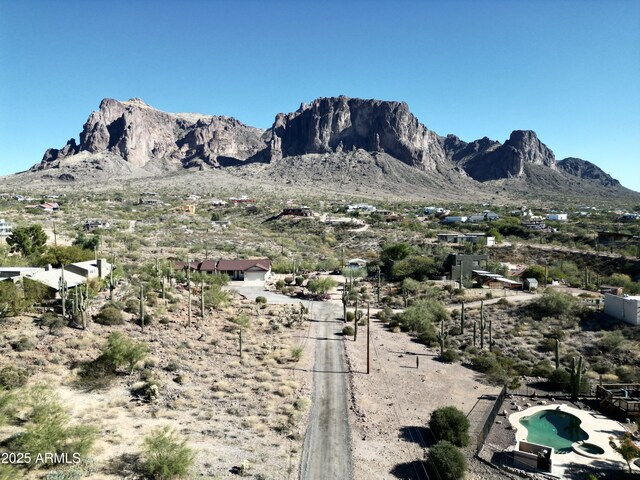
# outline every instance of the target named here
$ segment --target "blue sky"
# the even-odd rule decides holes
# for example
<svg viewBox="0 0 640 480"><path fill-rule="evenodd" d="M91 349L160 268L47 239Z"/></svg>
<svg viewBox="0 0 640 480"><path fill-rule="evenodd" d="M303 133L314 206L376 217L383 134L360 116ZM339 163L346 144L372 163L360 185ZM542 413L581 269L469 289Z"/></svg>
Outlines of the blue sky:
<svg viewBox="0 0 640 480"><path fill-rule="evenodd" d="M277 112L289 112L319 96L346 96L405 101L421 122L442 136L452 132L467 142L485 136L503 142L514 129L533 129L558 159L574 156L594 162L628 187L640 191L640 2L636 0L570 0L332 1L279 0L263 1L145 0L73 1L0 0L0 174L14 173L39 162L47 147L61 148L69 138L77 137L90 113L107 97L123 100L136 97L163 111L230 115L254 127L269 128Z"/></svg>

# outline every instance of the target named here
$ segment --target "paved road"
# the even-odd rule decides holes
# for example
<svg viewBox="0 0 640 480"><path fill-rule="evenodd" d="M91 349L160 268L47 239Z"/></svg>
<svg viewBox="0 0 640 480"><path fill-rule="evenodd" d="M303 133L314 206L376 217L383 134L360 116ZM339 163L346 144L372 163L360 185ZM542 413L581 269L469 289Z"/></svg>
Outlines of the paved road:
<svg viewBox="0 0 640 480"><path fill-rule="evenodd" d="M342 336L335 334L341 331L343 324L342 320L337 320L342 314L341 304L330 302L314 302L311 311L311 320L318 322L315 329L316 347L314 373L314 394L310 422L306 433L302 455L300 473L300 480L347 480L353 478L348 420L346 381L347 376Z"/></svg>
<svg viewBox="0 0 640 480"><path fill-rule="evenodd" d="M267 300L267 304L299 304L303 300L264 290L264 286L258 286L246 285L241 282L231 282L230 286L223 287L223 289L236 291L248 299L253 300L259 296L264 296ZM304 303L306 306L308 302L305 299Z"/></svg>

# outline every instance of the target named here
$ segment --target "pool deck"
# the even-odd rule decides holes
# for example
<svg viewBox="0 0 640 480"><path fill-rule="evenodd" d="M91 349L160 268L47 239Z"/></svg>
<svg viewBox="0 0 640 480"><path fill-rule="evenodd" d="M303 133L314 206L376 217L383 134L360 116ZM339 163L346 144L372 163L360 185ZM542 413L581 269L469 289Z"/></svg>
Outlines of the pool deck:
<svg viewBox="0 0 640 480"><path fill-rule="evenodd" d="M619 454L612 449L609 444L609 437L617 436L627 432L626 428L620 423L597 412L581 410L564 404L535 405L523 411L515 412L508 415L508 420L515 429L516 442L526 441L528 430L520 423L520 419L530 416L542 410L560 410L575 416L581 420L581 428L590 436L585 442L597 445L603 449L604 453L599 455L581 454L574 452L553 455L553 475L564 479L564 472L571 464L592 465L595 469L604 462L608 463L612 467L617 466L621 469L628 471L627 465ZM640 468L633 465L634 472L640 472Z"/></svg>

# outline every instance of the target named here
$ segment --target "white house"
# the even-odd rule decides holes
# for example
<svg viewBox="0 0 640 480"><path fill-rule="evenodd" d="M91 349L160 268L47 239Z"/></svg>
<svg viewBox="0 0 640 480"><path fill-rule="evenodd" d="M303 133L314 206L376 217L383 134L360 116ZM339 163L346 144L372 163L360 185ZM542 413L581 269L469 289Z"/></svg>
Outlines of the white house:
<svg viewBox="0 0 640 480"><path fill-rule="evenodd" d="M448 216L443 219L443 223L463 223L467 222L468 218L469 217L463 216Z"/></svg>
<svg viewBox="0 0 640 480"><path fill-rule="evenodd" d="M568 219L568 214L564 213L553 213L551 214L547 214L546 217L547 220L556 221L566 222Z"/></svg>
<svg viewBox="0 0 640 480"><path fill-rule="evenodd" d="M605 293L604 298L604 312L608 315L635 326L640 325L640 296L619 296Z"/></svg>
<svg viewBox="0 0 640 480"><path fill-rule="evenodd" d="M4 219L0 219L0 236L8 236L12 234L12 229L11 225L7 223Z"/></svg>

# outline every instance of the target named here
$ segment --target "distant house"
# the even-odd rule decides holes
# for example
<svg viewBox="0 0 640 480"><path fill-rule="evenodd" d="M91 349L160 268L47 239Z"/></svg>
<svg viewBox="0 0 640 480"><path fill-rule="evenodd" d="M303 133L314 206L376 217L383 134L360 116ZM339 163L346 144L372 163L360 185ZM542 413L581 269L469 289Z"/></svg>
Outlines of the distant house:
<svg viewBox="0 0 640 480"><path fill-rule="evenodd" d="M294 216L309 217L313 215L312 211L309 207L305 206L298 207L287 207L282 209L281 216Z"/></svg>
<svg viewBox="0 0 640 480"><path fill-rule="evenodd" d="M347 264L347 268L352 269L364 268L368 265L368 261L364 259L359 258L356 258L348 260Z"/></svg>
<svg viewBox="0 0 640 480"><path fill-rule="evenodd" d="M610 286L600 285L599 289L600 293L604 295L606 293L612 294L613 295L622 296L623 294L624 289L623 287L615 286Z"/></svg>
<svg viewBox="0 0 640 480"><path fill-rule="evenodd" d="M222 273L226 273L230 276L232 280L243 280L247 282L265 282L271 274L271 270L272 260L263 258L262 259L255 259L219 260L216 267L218 272Z"/></svg>
<svg viewBox="0 0 640 480"><path fill-rule="evenodd" d="M85 279L102 278L106 278L110 273L113 266L104 259L98 259L97 261L93 260L73 263L65 266L65 272L68 271L84 277Z"/></svg>
<svg viewBox="0 0 640 480"><path fill-rule="evenodd" d="M219 199L212 199L210 200L209 201L209 205L216 207L221 206L225 206L229 203L227 201Z"/></svg>
<svg viewBox="0 0 640 480"><path fill-rule="evenodd" d="M449 273L451 280L459 280L461 276L465 279L470 279L472 275L472 271L475 269L479 270L484 263L486 269L486 263L488 259L488 255L449 254L444 264L444 271Z"/></svg>
<svg viewBox="0 0 640 480"><path fill-rule="evenodd" d="M449 224L454 223L463 223L467 222L468 218L469 217L463 216L445 216L442 222L443 223Z"/></svg>
<svg viewBox="0 0 640 480"><path fill-rule="evenodd" d="M230 202L234 205L236 205L244 203L254 203L257 201L254 199L250 198L245 195L243 195L239 197L231 197L229 198Z"/></svg>
<svg viewBox="0 0 640 480"><path fill-rule="evenodd" d="M47 202L42 204L34 205L27 205L26 204L25 209L40 209L46 212L50 213L59 210L59 204L56 202Z"/></svg>
<svg viewBox="0 0 640 480"><path fill-rule="evenodd" d="M482 270L472 270L472 277L480 287L487 287L491 289L495 289L499 288L504 289L521 289L523 285L522 283L517 281L506 278L501 275Z"/></svg>
<svg viewBox="0 0 640 480"><path fill-rule="evenodd" d="M471 223L475 223L487 221L494 221L499 219L500 217L499 215L493 212L485 211L479 214L475 214L468 217L467 221Z"/></svg>
<svg viewBox="0 0 640 480"><path fill-rule="evenodd" d="M620 296L607 293L604 296L604 313L610 316L635 326L640 325L640 296Z"/></svg>
<svg viewBox="0 0 640 480"><path fill-rule="evenodd" d="M475 244L482 243L486 243L486 246L495 246L495 237L486 235L485 233L469 233L465 234L457 233L442 233L437 235L438 241L440 243L465 244L468 243Z"/></svg>
<svg viewBox="0 0 640 480"><path fill-rule="evenodd" d="M180 205L173 208L173 212L183 213L191 215L194 215L196 210L196 205L194 204L188 204L184 205Z"/></svg>
<svg viewBox="0 0 640 480"><path fill-rule="evenodd" d="M618 220L622 222L632 222L640 220L640 214L628 213L626 213L621 216L620 216Z"/></svg>
<svg viewBox="0 0 640 480"><path fill-rule="evenodd" d="M110 225L108 221L105 221L93 219L89 219L85 221L84 225L84 229L87 231L92 231L98 229L106 229L110 228Z"/></svg>
<svg viewBox="0 0 640 480"><path fill-rule="evenodd" d="M227 260L223 259L217 260L206 260L202 261L194 260L189 263L189 268L193 271L212 274L215 273L225 273L233 280L243 280L246 282L265 282L271 274L271 270L272 260L264 258L262 259L243 259ZM186 267L186 262L176 262L176 268L181 269Z"/></svg>
<svg viewBox="0 0 640 480"><path fill-rule="evenodd" d="M529 230L542 230L546 229L546 222L544 219L537 217L539 218L526 218L521 221L521 225L525 228Z"/></svg>
<svg viewBox="0 0 640 480"><path fill-rule="evenodd" d="M359 211L359 212L370 213L374 212L378 209L374 206L369 204L351 204L347 206L346 211L349 213Z"/></svg>
<svg viewBox="0 0 640 480"><path fill-rule="evenodd" d="M548 214L546 215L546 219L552 221L557 221L564 222L568 221L568 214L564 213L551 213L553 214Z"/></svg>
<svg viewBox="0 0 640 480"><path fill-rule="evenodd" d="M7 236L12 235L12 226L3 219L0 219L0 236Z"/></svg>

